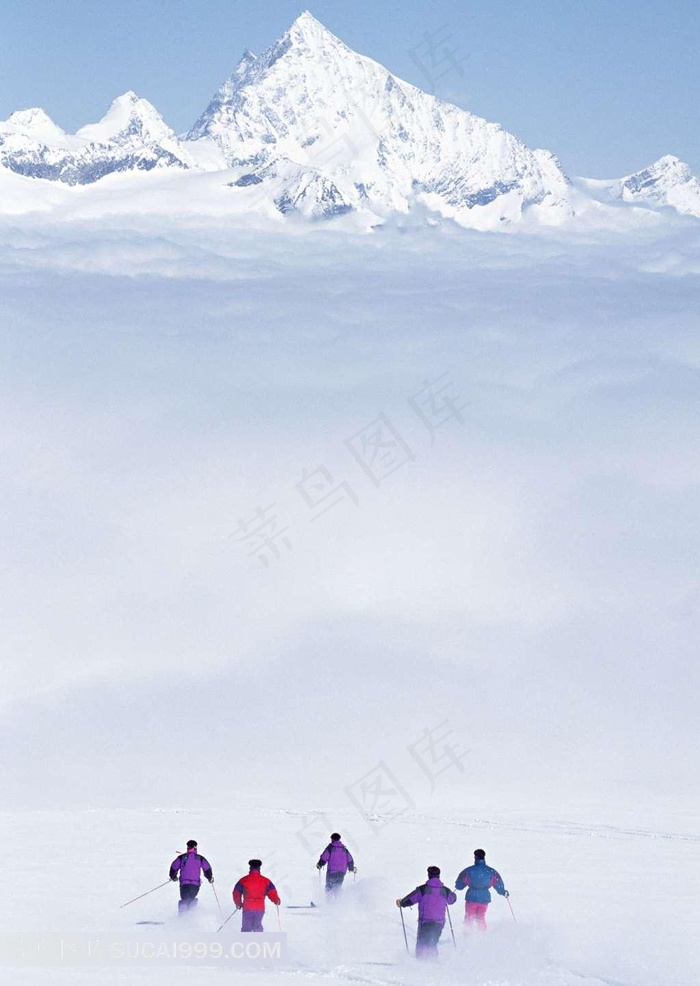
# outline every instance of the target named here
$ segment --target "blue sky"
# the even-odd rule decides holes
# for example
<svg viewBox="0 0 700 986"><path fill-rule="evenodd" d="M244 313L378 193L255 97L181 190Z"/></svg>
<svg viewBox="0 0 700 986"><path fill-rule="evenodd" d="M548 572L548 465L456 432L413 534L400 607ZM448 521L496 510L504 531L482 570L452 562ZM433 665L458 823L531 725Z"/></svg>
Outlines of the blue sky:
<svg viewBox="0 0 700 986"><path fill-rule="evenodd" d="M700 172L700 139L697 124L700 13L694 0L626 3L596 0L576 4L550 0L528 5L500 0L464 4L454 0L409 4L315 0L308 9L351 47L383 63L397 75L503 125L531 145L554 150L569 173L610 178L639 169L666 153L676 154ZM230 74L245 46L258 52L278 37L305 5L305 0L269 0L264 4L247 0L123 0L111 5L83 0L4 0L0 8L0 118L6 118L14 109L41 104L62 127L72 130L103 115L112 98L130 88L152 101L175 130L185 130L204 108L216 87ZM445 61L433 70L427 53L426 35L454 50L456 67Z"/></svg>

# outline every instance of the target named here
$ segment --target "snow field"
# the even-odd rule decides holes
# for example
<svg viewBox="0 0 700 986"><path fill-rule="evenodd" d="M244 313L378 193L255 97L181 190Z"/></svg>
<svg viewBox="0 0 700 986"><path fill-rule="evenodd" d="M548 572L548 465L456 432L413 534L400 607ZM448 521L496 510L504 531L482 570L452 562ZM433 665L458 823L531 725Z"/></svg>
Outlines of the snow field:
<svg viewBox="0 0 700 986"><path fill-rule="evenodd" d="M179 919L175 883L121 910L118 904L167 878L167 866L188 837L195 837L214 868L216 888L226 917L231 911L230 889L252 855L261 855L264 873L276 882L283 900L281 918L288 937L289 960L283 967L235 970L254 984L333 981L394 986L442 983L452 986L577 986L618 983L634 986L690 986L697 971L694 931L698 917L696 861L699 838L683 832L631 831L623 826L558 823L510 813L484 821L457 814L448 819L426 815L396 818L375 835L357 816L332 814L342 834L346 827L361 832L356 858L359 870L356 882L347 877L342 899L330 907L319 893L314 855L307 852L298 833L314 819L314 812L283 810L204 811L152 809L141 810L4 814L3 827L23 868L13 892L3 899L0 921L4 930L131 931L139 921L164 921L163 932L213 932L220 922L212 889L203 883L197 913ZM447 925L441 941L439 966L419 964L405 954L400 917L393 900L424 880L426 865L441 865L445 882L451 884L477 845L487 848L487 860L503 874L519 922L513 923L506 901L496 896L488 912L489 934L465 936L461 919L463 893L451 910L458 948L455 953ZM217 966L189 967L157 970L79 969L12 969L12 983L187 983L215 983L228 973ZM403 911L412 950L415 934L415 911ZM284 904L307 904L312 899L321 905L316 911L288 910ZM274 908L268 907L265 930L277 930Z"/></svg>

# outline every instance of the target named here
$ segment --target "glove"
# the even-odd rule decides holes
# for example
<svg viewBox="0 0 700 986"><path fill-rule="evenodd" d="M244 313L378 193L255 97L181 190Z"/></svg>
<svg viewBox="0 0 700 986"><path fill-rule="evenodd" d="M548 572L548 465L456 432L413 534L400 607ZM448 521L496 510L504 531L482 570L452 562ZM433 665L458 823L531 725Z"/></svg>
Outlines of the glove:
<svg viewBox="0 0 700 986"><path fill-rule="evenodd" d="M177 877L175 876L170 876L170 880L173 882L177 882Z"/></svg>
<svg viewBox="0 0 700 986"><path fill-rule="evenodd" d="M399 909L402 905L400 897L399 899L396 899L396 904Z"/></svg>
<svg viewBox="0 0 700 986"><path fill-rule="evenodd" d="M357 867L354 866L350 868L350 872L355 873L357 872Z"/></svg>
<svg viewBox="0 0 700 986"><path fill-rule="evenodd" d="M506 889L504 892L504 895L507 899L510 895L509 893Z"/></svg>
<svg viewBox="0 0 700 986"><path fill-rule="evenodd" d="M214 878L213 876L209 878L208 879L210 884L213 884L214 882Z"/></svg>
<svg viewBox="0 0 700 986"><path fill-rule="evenodd" d="M323 864L320 862L319 861L316 865L317 870L321 870L323 868Z"/></svg>

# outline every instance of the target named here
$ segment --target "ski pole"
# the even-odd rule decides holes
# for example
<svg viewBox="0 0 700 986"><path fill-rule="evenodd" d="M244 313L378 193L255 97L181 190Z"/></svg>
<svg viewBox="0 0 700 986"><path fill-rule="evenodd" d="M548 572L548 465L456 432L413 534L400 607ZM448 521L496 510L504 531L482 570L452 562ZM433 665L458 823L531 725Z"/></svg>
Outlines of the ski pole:
<svg viewBox="0 0 700 986"><path fill-rule="evenodd" d="M237 906L232 913L225 920L217 929L216 933L220 932L223 928L231 919L235 915L239 909Z"/></svg>
<svg viewBox="0 0 700 986"><path fill-rule="evenodd" d="M212 888L216 901L219 913L220 919L222 915L222 910L216 889L212 881L210 884Z"/></svg>
<svg viewBox="0 0 700 986"><path fill-rule="evenodd" d="M282 929L281 922L280 913L280 909L278 904L275 905L277 914L278 931L279 929L280 933Z"/></svg>
<svg viewBox="0 0 700 986"><path fill-rule="evenodd" d="M457 949L455 936L449 908L447 905L446 909L452 937L454 947Z"/></svg>
<svg viewBox="0 0 700 986"><path fill-rule="evenodd" d="M403 912L403 909L399 906L400 913L405 943L407 953L409 953L409 948L405 923Z"/></svg>
<svg viewBox="0 0 700 986"><path fill-rule="evenodd" d="M163 883L140 895L126 902L119 907L122 908L146 896L167 885L172 881L169 880Z"/></svg>
<svg viewBox="0 0 700 986"><path fill-rule="evenodd" d="M507 901L514 921L514 922L518 923L514 913L511 902L510 901L510 897L509 894L506 898Z"/></svg>

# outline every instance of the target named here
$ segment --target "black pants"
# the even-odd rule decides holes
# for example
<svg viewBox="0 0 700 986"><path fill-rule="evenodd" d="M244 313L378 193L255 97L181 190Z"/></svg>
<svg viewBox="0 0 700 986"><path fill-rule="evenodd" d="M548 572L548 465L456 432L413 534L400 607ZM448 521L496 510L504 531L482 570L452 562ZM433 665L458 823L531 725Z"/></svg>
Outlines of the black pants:
<svg viewBox="0 0 700 986"><path fill-rule="evenodd" d="M178 904L178 909L180 913L196 906L196 898L200 888L200 885L180 883L180 900Z"/></svg>
<svg viewBox="0 0 700 986"><path fill-rule="evenodd" d="M332 872L326 871L326 879L325 888L326 892L331 894L339 892L342 886L345 876L345 872Z"/></svg>
<svg viewBox="0 0 700 986"><path fill-rule="evenodd" d="M437 956L437 945L445 923L433 922L419 922L418 926L416 946L416 958L428 958Z"/></svg>

